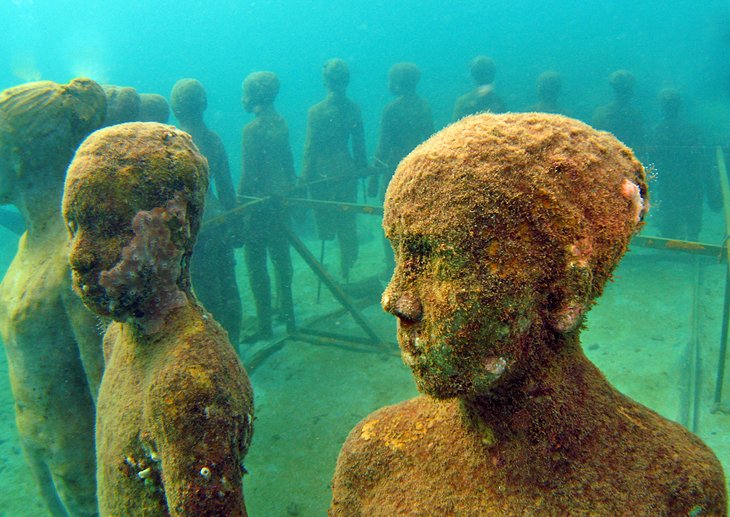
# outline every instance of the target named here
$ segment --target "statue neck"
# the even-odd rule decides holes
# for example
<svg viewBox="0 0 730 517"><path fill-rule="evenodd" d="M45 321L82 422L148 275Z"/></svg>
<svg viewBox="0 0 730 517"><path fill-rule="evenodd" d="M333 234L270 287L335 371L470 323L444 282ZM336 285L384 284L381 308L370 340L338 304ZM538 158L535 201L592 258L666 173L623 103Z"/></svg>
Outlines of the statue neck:
<svg viewBox="0 0 730 517"><path fill-rule="evenodd" d="M63 176L57 180L53 171L34 171L31 175L35 180L31 186L25 186L13 201L23 218L26 226L26 244L30 247L37 245L47 245L49 238L60 238L65 241L68 237L60 210L63 190Z"/></svg>

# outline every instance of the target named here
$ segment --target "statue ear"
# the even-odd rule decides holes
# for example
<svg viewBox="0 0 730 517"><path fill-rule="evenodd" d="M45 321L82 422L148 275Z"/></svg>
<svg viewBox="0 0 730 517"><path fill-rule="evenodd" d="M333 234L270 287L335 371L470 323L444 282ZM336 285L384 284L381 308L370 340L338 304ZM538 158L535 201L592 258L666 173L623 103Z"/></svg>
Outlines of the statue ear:
<svg viewBox="0 0 730 517"><path fill-rule="evenodd" d="M592 292L592 273L587 264L581 264L573 263L568 266L565 276L554 284L549 298L547 323L558 333L568 333L578 329L582 322L584 314L590 309L593 299Z"/></svg>

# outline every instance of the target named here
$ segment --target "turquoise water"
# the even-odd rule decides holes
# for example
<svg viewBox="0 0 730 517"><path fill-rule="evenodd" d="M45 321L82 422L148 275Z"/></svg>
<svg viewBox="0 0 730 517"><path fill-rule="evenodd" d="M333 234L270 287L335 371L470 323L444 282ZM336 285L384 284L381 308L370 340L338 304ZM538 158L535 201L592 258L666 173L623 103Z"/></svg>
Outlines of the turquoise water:
<svg viewBox="0 0 730 517"><path fill-rule="evenodd" d="M536 102L535 81L544 70L559 70L564 84L560 102L571 115L589 122L596 107L610 101L609 74L620 67L631 70L636 78L635 104L649 129L659 121L658 90L675 86L684 97L684 116L700 128L707 153L730 141L730 6L725 1L658 1L564 2L512 1L489 6L480 1L329 2L289 0L244 2L148 1L0 0L0 89L39 79L63 82L84 74L103 84L129 85L141 92L168 95L175 81L194 76L205 85L208 96L207 124L221 136L230 158L234 185L238 184L241 159L241 128L252 119L240 106L242 78L256 70L275 70L282 84L276 108L288 121L296 170L300 172L308 108L324 96L320 68L326 59L337 56L347 60L352 75L348 95L362 107L369 162L374 154L382 108L392 99L387 88L388 69L397 61L414 61L422 70L419 93L430 102L437 130L449 123L455 99L472 87L467 64L477 54L491 55L497 64L496 89L510 111L522 111ZM247 462L246 495L251 515L323 515L329 500L329 484L337 453L349 429L375 409L416 395L410 375L394 348L384 352L363 346L315 345L289 341L280 349L271 346L286 333L277 325L274 340L243 350L243 361L260 361L250 372L257 400L257 431ZM685 346L689 335L693 266L686 254L636 250L627 259L592 314L583 341L588 353L618 388L667 417L681 421L687 394L682 387L688 367ZM700 434L730 469L730 417L710 413L722 317L724 266L705 259L700 306L703 373L700 389ZM0 368L0 469L8 481L0 491L0 515L19 516L45 515L19 448L4 356ZM340 307L325 288L320 303L316 303L318 283L305 264L295 256L294 298L298 320L307 323ZM353 280L372 279L383 267L378 217L359 216L361 255L352 272ZM395 343L395 321L378 309L378 285L362 303L364 315L387 341ZM254 303L249 290L243 254L237 249L237 277L243 301L244 327L255 327ZM720 245L725 233L721 215L705 204L701 241ZM4 274L15 252L18 237L0 227L0 277ZM347 315L328 320L326 329L362 335ZM336 272L336 245L331 246L325 262ZM657 235L659 226L652 215L644 235ZM318 255L319 242L307 237L304 242Z"/></svg>

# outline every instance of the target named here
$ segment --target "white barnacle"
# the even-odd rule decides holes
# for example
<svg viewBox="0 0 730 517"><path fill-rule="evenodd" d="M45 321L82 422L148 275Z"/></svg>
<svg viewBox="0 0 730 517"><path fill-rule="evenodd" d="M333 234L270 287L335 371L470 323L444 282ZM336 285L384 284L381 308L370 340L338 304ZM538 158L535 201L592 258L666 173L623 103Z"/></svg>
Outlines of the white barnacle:
<svg viewBox="0 0 730 517"><path fill-rule="evenodd" d="M486 359L484 364L486 371L493 375L500 376L503 374L507 366L507 362L504 357L491 357Z"/></svg>
<svg viewBox="0 0 730 517"><path fill-rule="evenodd" d="M211 477L211 472L209 468L207 467L202 467L200 471L200 476L204 478L206 481L210 479Z"/></svg>

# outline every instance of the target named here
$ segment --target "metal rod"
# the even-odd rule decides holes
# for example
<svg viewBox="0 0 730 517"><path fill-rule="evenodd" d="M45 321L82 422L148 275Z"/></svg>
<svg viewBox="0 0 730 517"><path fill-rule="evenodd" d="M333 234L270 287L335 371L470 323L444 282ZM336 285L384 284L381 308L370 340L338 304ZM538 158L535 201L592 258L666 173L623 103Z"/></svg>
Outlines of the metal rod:
<svg viewBox="0 0 730 517"><path fill-rule="evenodd" d="M715 409L719 409L722 401L722 392L724 384L724 376L727 351L728 330L730 325L729 317L730 305L730 260L726 269L722 332L720 345L714 401ZM722 148L719 145L716 149L716 157L721 190L722 195L725 220L725 230L726 236L724 244L727 250L730 250L730 243L727 237L728 231L730 228L730 184L728 181L726 164Z"/></svg>
<svg viewBox="0 0 730 517"><path fill-rule="evenodd" d="M306 246L292 231L289 227L285 227L285 232L288 239L292 246L299 254L315 274L321 279L323 283L330 291L340 304L344 306L351 315L355 321L365 332L372 341L374 343L381 347L386 348L386 343L371 326L367 320L360 312L347 294L316 259L311 253Z"/></svg>
<svg viewBox="0 0 730 517"><path fill-rule="evenodd" d="M320 264L324 267L325 259L325 248L326 240L321 238L320 260ZM321 293L322 279L318 275L318 282L316 300L317 305L320 303Z"/></svg>

